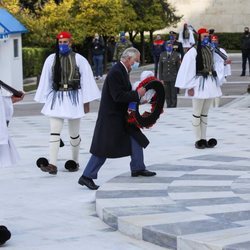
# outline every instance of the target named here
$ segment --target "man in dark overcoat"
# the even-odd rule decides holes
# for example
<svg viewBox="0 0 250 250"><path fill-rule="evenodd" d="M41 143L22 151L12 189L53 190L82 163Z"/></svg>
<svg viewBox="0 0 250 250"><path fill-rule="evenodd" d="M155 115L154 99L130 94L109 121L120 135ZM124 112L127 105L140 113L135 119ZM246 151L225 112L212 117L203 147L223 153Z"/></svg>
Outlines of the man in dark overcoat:
<svg viewBox="0 0 250 250"><path fill-rule="evenodd" d="M157 173L146 170L143 158L143 149L149 144L148 140L138 127L127 123L127 116L128 104L131 102L139 102L140 98L144 95L146 91L143 87L133 92L129 78L129 72L133 69L138 68L140 59L140 52L132 46L124 51L119 62L112 67L107 76L103 85L101 101L91 146L90 151L92 155L83 173L78 182L81 185L85 185L90 189L95 190L99 187L92 180L97 178L97 174L107 158L116 158L128 156L131 156L130 168L132 177L143 176L153 176Z"/></svg>

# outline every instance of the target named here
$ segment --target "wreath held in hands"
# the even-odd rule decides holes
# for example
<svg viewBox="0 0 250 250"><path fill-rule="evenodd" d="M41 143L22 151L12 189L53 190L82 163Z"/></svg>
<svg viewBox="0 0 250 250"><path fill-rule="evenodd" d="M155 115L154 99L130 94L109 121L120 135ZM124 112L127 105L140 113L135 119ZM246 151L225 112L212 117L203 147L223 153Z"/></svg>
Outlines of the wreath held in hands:
<svg viewBox="0 0 250 250"><path fill-rule="evenodd" d="M136 103L136 105L135 110L128 109L128 118L127 120L129 124L133 124L140 128L149 128L153 126L163 112L163 108L165 99L165 94L163 84L156 78L152 76L153 77L149 77L144 80L137 86L136 90L142 87L144 87L147 91L151 89L155 91L155 93L152 98L148 101L151 105L151 107L150 112L146 111L141 115L139 111L139 107L140 103Z"/></svg>

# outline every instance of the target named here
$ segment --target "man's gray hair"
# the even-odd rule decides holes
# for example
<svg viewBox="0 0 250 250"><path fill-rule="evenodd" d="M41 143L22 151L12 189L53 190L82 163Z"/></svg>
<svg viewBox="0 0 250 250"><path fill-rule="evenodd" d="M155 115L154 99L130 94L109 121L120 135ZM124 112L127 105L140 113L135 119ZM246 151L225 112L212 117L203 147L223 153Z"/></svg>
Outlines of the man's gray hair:
<svg viewBox="0 0 250 250"><path fill-rule="evenodd" d="M135 49L137 48L131 47L129 48L128 48L125 50L124 51L121 56L121 61L125 60L129 58L134 57L132 58L136 57L137 54L140 54L139 50Z"/></svg>

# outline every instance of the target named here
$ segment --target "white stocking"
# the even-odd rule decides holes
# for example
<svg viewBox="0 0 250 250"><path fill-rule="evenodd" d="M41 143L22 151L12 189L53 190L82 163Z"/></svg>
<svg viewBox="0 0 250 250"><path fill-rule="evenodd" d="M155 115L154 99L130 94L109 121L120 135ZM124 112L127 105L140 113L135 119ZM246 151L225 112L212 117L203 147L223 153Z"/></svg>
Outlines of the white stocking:
<svg viewBox="0 0 250 250"><path fill-rule="evenodd" d="M81 139L79 134L80 126L80 120L82 119L73 119L68 121L69 127L70 142L71 146L72 154L72 160L73 160L77 163L79 163L79 155L80 145Z"/></svg>
<svg viewBox="0 0 250 250"><path fill-rule="evenodd" d="M193 111L193 116L192 123L196 139L198 142L201 138L201 111L203 104L203 100L201 99L192 99Z"/></svg>
<svg viewBox="0 0 250 250"><path fill-rule="evenodd" d="M200 116L197 116L193 115L193 116L192 122L193 128L195 135L197 141L200 140L201 136L201 121Z"/></svg>
<svg viewBox="0 0 250 250"><path fill-rule="evenodd" d="M60 134L62 130L64 120L60 118L56 118L52 117L50 119L50 134L49 153L49 163L55 165L56 167L57 163L58 154L60 143Z"/></svg>
<svg viewBox="0 0 250 250"><path fill-rule="evenodd" d="M205 99L203 105L203 107L201 113L201 139L205 139L206 140L207 125L208 117L209 107L210 109L213 99Z"/></svg>
<svg viewBox="0 0 250 250"><path fill-rule="evenodd" d="M207 123L208 117L207 119L207 115L201 115L201 139L205 139L206 140Z"/></svg>

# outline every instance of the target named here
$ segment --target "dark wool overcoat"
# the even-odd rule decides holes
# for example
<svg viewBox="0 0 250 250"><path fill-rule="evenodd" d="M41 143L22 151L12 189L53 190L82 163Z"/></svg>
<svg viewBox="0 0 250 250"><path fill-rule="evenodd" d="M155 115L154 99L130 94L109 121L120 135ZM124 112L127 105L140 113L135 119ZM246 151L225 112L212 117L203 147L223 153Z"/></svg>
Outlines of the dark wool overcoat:
<svg viewBox="0 0 250 250"><path fill-rule="evenodd" d="M140 129L132 125L128 125L127 120L127 114L128 104L131 102L139 102L139 97L137 91L132 91L128 73L122 63L119 62L113 66L109 72L106 78L103 86L101 100L97 119L93 137L90 152L94 155L101 157L112 158L116 158L131 155L131 145L130 136L132 136L141 146L145 148L149 142L146 137L141 131Z"/></svg>

